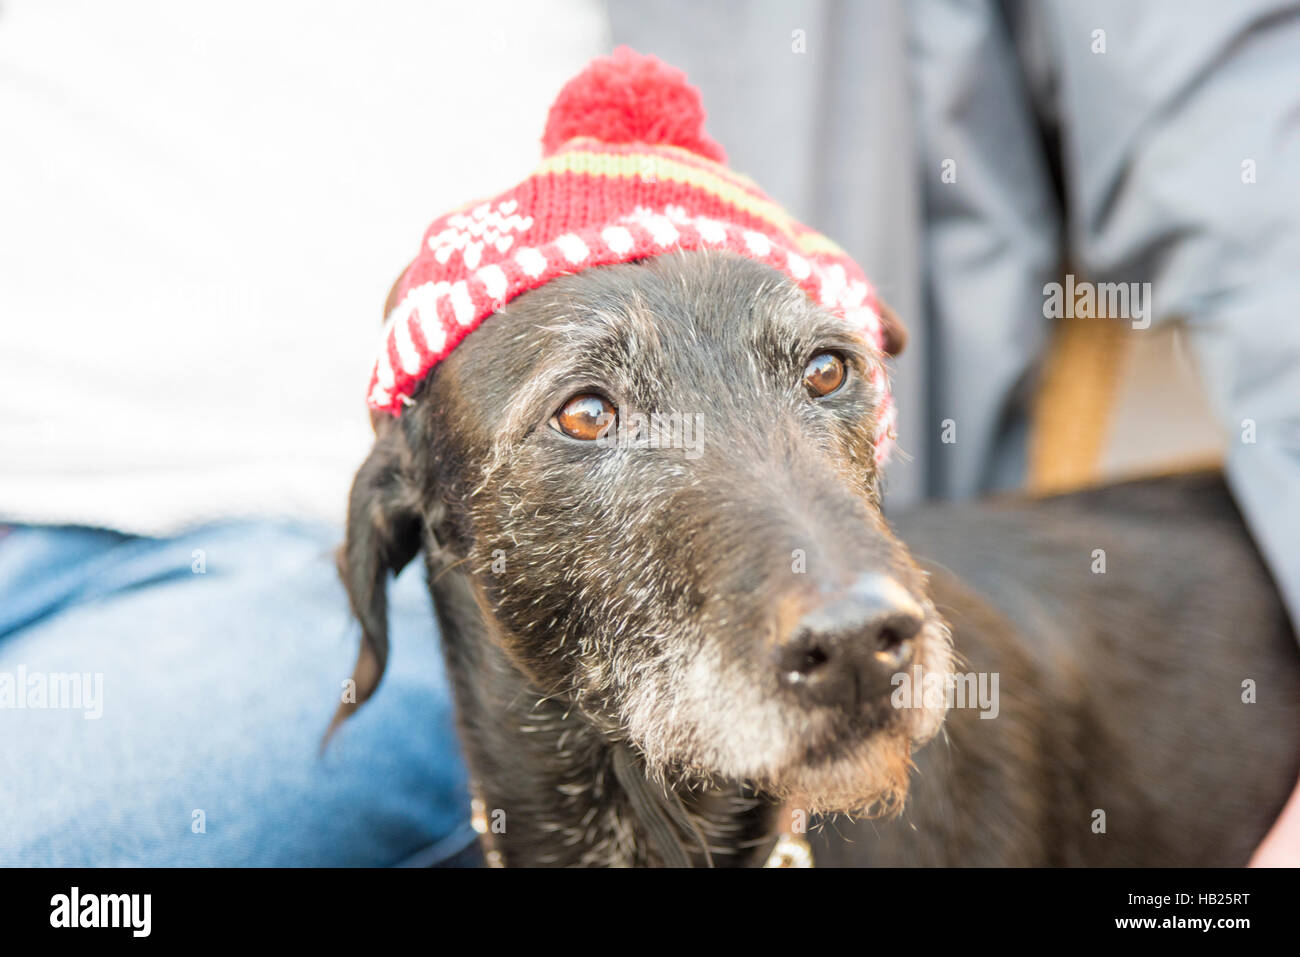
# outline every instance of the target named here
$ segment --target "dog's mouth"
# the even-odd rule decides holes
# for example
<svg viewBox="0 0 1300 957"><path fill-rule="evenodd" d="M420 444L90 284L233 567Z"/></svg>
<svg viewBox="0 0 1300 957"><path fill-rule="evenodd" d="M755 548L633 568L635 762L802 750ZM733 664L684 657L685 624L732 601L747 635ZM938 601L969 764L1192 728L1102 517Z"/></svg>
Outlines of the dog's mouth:
<svg viewBox="0 0 1300 957"><path fill-rule="evenodd" d="M911 694L908 685L919 674L946 674L951 668L951 644L946 624L929 606L922 627L908 639L912 652L888 688L854 700L854 705L807 703L783 689L757 686L746 668L719 662L716 655L704 651L679 674L680 685L673 692L657 693L658 682L644 682L633 696L626 727L651 767L666 779L715 786L727 781L742 782L776 800L793 801L817 813L887 813L899 809L906 794L913 750L937 733L946 712L945 699ZM665 699L675 702L666 710Z"/></svg>
<svg viewBox="0 0 1300 957"><path fill-rule="evenodd" d="M750 778L757 786L778 799L792 801L817 813L888 814L900 810L907 793L914 748L926 742L938 731L946 713L946 699L911 692L920 674L946 674L951 668L951 644L945 623L930 616L914 638L911 653L901 658L885 692L877 689L849 712L832 710L810 717L806 734L798 735L784 762L774 769L761 771Z"/></svg>

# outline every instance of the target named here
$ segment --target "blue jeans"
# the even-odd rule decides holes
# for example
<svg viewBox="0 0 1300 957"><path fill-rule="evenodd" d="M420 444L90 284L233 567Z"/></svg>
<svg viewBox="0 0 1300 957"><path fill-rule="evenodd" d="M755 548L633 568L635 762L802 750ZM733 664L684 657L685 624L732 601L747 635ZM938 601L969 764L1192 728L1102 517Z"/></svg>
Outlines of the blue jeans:
<svg viewBox="0 0 1300 957"><path fill-rule="evenodd" d="M321 740L355 660L358 638L332 559L341 533L334 527L272 522L234 522L210 526L166 540L85 528L0 527L0 865L110 866L377 865L440 863L472 844L466 775L454 731L452 704L421 564L417 560L390 587L391 657L376 697L343 725L322 754Z"/></svg>

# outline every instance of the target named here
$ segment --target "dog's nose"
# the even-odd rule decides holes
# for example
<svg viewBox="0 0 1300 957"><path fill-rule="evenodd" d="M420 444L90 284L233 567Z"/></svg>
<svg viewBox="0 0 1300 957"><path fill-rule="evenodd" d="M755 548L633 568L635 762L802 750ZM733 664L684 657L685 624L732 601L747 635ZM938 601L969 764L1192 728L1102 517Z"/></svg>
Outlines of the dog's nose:
<svg viewBox="0 0 1300 957"><path fill-rule="evenodd" d="M807 703L850 709L889 692L893 676L910 662L915 638L923 622L923 609L895 579L877 574L861 578L846 595L840 596L804 615L777 650L776 661L781 681Z"/></svg>

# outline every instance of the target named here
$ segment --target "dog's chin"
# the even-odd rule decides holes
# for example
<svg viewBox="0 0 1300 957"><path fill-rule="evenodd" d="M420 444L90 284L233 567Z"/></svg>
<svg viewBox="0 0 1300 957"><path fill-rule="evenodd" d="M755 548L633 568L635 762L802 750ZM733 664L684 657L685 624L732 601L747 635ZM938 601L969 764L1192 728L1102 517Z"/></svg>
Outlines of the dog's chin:
<svg viewBox="0 0 1300 957"><path fill-rule="evenodd" d="M730 683L716 662L699 661L685 684L688 689L699 679L701 696L690 708L684 700L676 718L693 718L688 724L636 720L635 711L627 726L646 757L652 773L665 782L707 787L740 780L774 801L790 802L818 814L886 815L900 812L907 795L913 750L937 734L946 713L946 701L917 702L915 706L897 707L886 697L852 719L825 709L800 709L750 686ZM947 673L951 667L951 644L946 626L936 617L922 630L914 662L925 672ZM720 696L720 688L734 692Z"/></svg>
<svg viewBox="0 0 1300 957"><path fill-rule="evenodd" d="M774 801L791 803L816 814L841 813L866 816L892 815L901 810L906 799L912 766L911 753L913 742L909 734L893 727L874 731L864 738L845 742L824 759L790 765L766 777L754 777L752 782L756 789Z"/></svg>
<svg viewBox="0 0 1300 957"><path fill-rule="evenodd" d="M841 813L856 816L887 816L900 812L906 800L913 763L912 750L928 742L940 728L946 711L944 705L896 709L886 700L880 702L865 718L795 753L793 759L773 770L758 771L747 778L759 791L775 801L792 803L818 815Z"/></svg>

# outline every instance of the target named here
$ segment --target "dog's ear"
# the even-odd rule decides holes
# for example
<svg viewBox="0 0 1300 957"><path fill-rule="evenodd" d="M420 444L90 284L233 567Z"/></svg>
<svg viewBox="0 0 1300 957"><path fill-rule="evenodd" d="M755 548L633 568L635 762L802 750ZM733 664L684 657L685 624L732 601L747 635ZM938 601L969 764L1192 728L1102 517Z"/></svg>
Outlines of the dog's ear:
<svg viewBox="0 0 1300 957"><path fill-rule="evenodd" d="M879 308L885 350L886 354L892 357L898 356L904 349L908 340L908 331L893 309L882 300L878 300L877 304Z"/></svg>
<svg viewBox="0 0 1300 957"><path fill-rule="evenodd" d="M387 603L386 590L389 576L398 574L418 553L421 541L420 501L403 468L406 447L402 429L391 419L380 428L373 450L356 475L350 494L345 542L338 556L338 567L353 613L361 624L362 640L353 676L355 694L344 697L325 737L374 693L384 673L388 652Z"/></svg>

